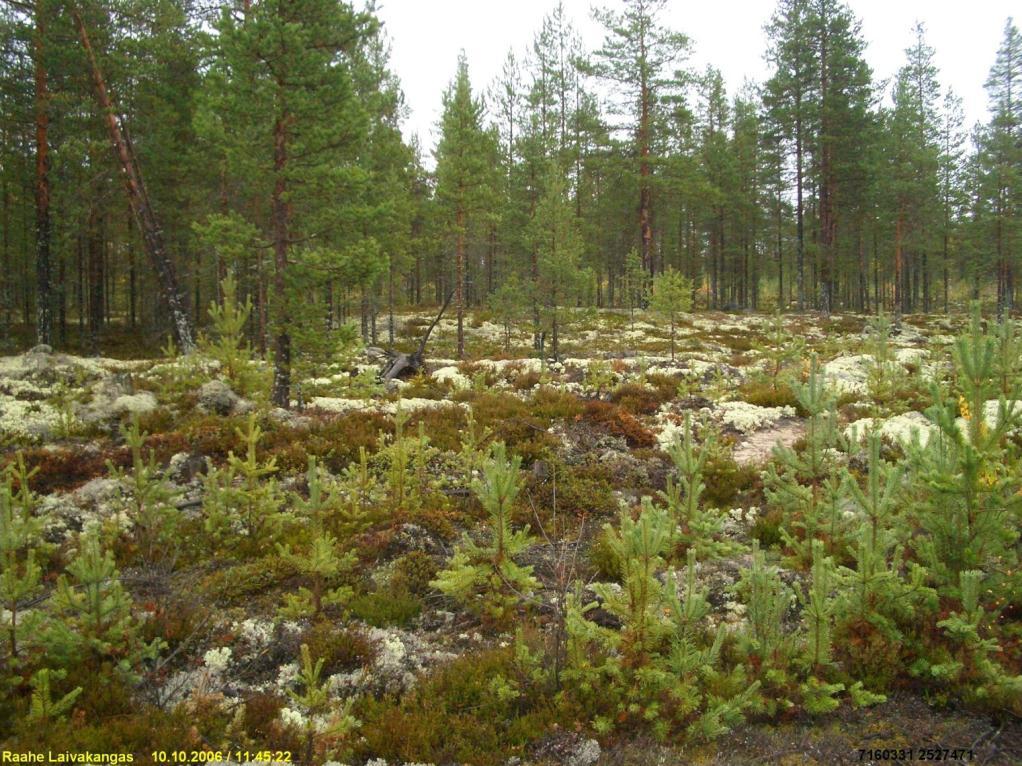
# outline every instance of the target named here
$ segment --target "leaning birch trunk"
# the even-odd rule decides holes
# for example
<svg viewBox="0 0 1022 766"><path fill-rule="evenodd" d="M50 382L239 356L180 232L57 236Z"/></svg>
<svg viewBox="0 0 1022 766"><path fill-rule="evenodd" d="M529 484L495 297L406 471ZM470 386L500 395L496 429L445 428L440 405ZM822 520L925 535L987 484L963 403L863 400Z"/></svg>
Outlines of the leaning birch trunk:
<svg viewBox="0 0 1022 766"><path fill-rule="evenodd" d="M169 310L175 342L183 352L191 352L195 347L193 326L186 310L172 262L165 248L162 231L150 204L146 189L131 146L123 127L115 112L81 15L78 9L71 4L70 10L90 66L98 102L109 131L115 154L122 167L125 185L131 206L140 229L145 250L157 274L163 298Z"/></svg>

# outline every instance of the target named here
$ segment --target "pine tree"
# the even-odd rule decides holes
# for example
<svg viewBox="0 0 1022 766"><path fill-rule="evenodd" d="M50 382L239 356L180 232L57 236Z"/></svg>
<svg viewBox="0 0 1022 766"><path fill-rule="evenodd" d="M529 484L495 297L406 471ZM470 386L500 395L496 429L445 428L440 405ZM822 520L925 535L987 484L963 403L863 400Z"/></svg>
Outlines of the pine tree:
<svg viewBox="0 0 1022 766"><path fill-rule="evenodd" d="M672 362L675 357L675 344L676 326L681 315L691 310L692 305L692 288L690 280L681 273L672 269L664 272L655 277L652 284L650 299L650 308L652 312L667 320L670 326L671 350Z"/></svg>
<svg viewBox="0 0 1022 766"><path fill-rule="evenodd" d="M314 457L310 457L306 477L309 499L298 497L295 504L301 518L308 525L309 541L302 549L295 550L291 544L277 544L278 553L301 575L309 581L311 587L301 587L296 594L287 594L285 606L279 609L281 616L291 618L308 616L314 619L321 618L324 607L342 605L351 599L353 592L349 586L336 586L337 577L349 574L356 562L354 550L341 554L339 542L327 529L328 518L335 505L333 498L326 495L325 478Z"/></svg>
<svg viewBox="0 0 1022 766"><path fill-rule="evenodd" d="M454 297L457 316L457 353L459 358L464 357L464 315L466 300L466 248L472 233L471 226L478 226L481 219L494 208L491 158L494 153L494 136L482 126L484 106L480 100L473 97L466 58L463 51L459 57L456 76L444 94L443 102L444 108L440 123L441 137L436 150L437 195L447 218L447 230L454 241L455 263Z"/></svg>
<svg viewBox="0 0 1022 766"><path fill-rule="evenodd" d="M126 471L108 463L108 472L111 478L120 483L126 488L127 494L123 501L125 509L131 522L133 542L142 561L151 564L167 564L172 568L176 554L173 542L179 518L179 510L174 506L178 494L164 477L157 466L154 452L150 450L147 459L143 459L142 450L147 434L140 429L138 415L121 430L131 454L131 469Z"/></svg>
<svg viewBox="0 0 1022 766"><path fill-rule="evenodd" d="M997 288L997 305L999 317L1014 309L1015 301L1015 274L1017 269L1019 244L1022 239L1022 129L1022 35L1009 17L1005 26L1004 37L985 85L990 103L991 121L979 133L977 150L979 195L982 207L979 222L985 230L986 240L992 242Z"/></svg>
<svg viewBox="0 0 1022 766"><path fill-rule="evenodd" d="M289 689L288 694L293 703L299 707L298 715L292 714L291 719L300 719L304 742L304 760L308 763L313 762L317 744L323 743L328 748L357 729L362 723L350 713L355 699L349 697L338 709L331 697L327 683L321 677L325 660L319 657L314 661L308 644L301 644L301 663L298 678L302 690Z"/></svg>
<svg viewBox="0 0 1022 766"><path fill-rule="evenodd" d="M297 259L296 241L312 238L327 243L343 243L342 232L357 218L350 206L334 204L335 197L359 187L365 176L356 164L356 151L366 132L366 116L358 101L348 53L362 43L375 27L375 20L368 14L358 13L338 0L302 0L288 5L264 0L251 4L245 14L237 16L225 8L218 22L217 84L226 89L221 104L231 124L226 140L229 158L248 181L255 173L268 180L257 186L269 201L270 239L273 251L274 376L271 399L276 406L290 407L294 307L302 300L290 290L290 264Z"/></svg>
<svg viewBox="0 0 1022 766"><path fill-rule="evenodd" d="M952 274L951 268L961 247L961 231L967 200L965 188L966 170L965 151L966 135L963 127L965 118L961 98L949 89L946 93L942 111L939 137L940 151L938 162L940 205L941 209L942 301L944 314L949 312L951 278Z"/></svg>
<svg viewBox="0 0 1022 766"><path fill-rule="evenodd" d="M214 338L200 336L200 350L219 363L219 370L241 395L256 395L254 383L255 376L251 363L251 350L245 338L245 329L249 321L253 308L250 296L246 296L244 303L238 300L237 283L232 273L228 274L221 282L222 301L210 301L208 313L213 326Z"/></svg>
<svg viewBox="0 0 1022 766"><path fill-rule="evenodd" d="M492 444L490 456L482 468L482 478L473 480L472 491L488 514L491 532L490 542L483 546L478 545L466 536L445 568L431 584L499 625L508 619L523 597L529 597L538 584L532 574L532 566L519 566L513 559L533 542L527 530L512 531L510 515L512 506L522 486L519 456L509 457L502 441Z"/></svg>
<svg viewBox="0 0 1022 766"><path fill-rule="evenodd" d="M245 429L235 428L238 439L245 445L245 457L240 457L229 451L226 467L220 468L210 467L206 477L203 501L203 525L213 549L240 555L246 552L258 552L270 547L281 530L284 519L281 510L283 500L278 483L272 476L277 470L275 459L263 462L258 459L257 448L263 433L253 412L249 416Z"/></svg>
<svg viewBox="0 0 1022 766"><path fill-rule="evenodd" d="M912 540L931 579L942 592L956 594L961 573L967 570L992 571L1017 558L1013 547L1019 535L1018 528L1009 521L1022 505L1018 479L1009 468L1007 434L1022 422L1021 391L1017 379L1006 397L997 370L997 337L983 330L977 306L967 333L958 338L954 347L955 382L951 392L932 386L933 404L926 414L938 429L923 448L914 452L916 480L923 491L915 500L913 514L926 534Z"/></svg>
<svg viewBox="0 0 1022 766"><path fill-rule="evenodd" d="M933 49L926 44L924 26L916 24L914 45L906 50L908 61L898 74L894 88L894 108L890 118L891 137L894 143L893 166L890 174L892 202L895 211L895 309L899 314L913 310L918 284L922 283L923 310L929 312L931 305L930 270L930 254L938 246L932 235L938 230L939 202L939 178L938 110L939 90Z"/></svg>
<svg viewBox="0 0 1022 766"><path fill-rule="evenodd" d="M806 250L805 221L806 158L808 149L812 142L816 105L813 95L815 86L810 47L803 42L810 37L810 0L779 0L778 6L767 28L769 43L767 58L776 71L767 83L764 102L776 133L788 147L795 159L796 275L798 310L803 311L806 304L805 259Z"/></svg>
<svg viewBox="0 0 1022 766"><path fill-rule="evenodd" d="M662 27L660 20L666 6L666 0L626 0L623 11L594 10L594 16L607 29L603 46L594 53L593 70L596 75L612 83L623 98L618 107L629 117L630 143L634 149L635 165L632 171L638 178L638 215L640 252L644 268L652 275L657 272L653 249L654 208L653 199L653 170L657 159L655 127L661 115L678 91L682 63L690 50L687 36Z"/></svg>
<svg viewBox="0 0 1022 766"><path fill-rule="evenodd" d="M68 658L61 658L55 651L53 661L69 663L113 660L120 671L130 678L135 676L141 661L154 659L165 645L158 637L149 642L143 641L140 621L133 615L131 598L120 582L112 551L102 549L98 536L84 533L79 540L79 549L66 571L58 580L53 596L53 606L59 621L48 625L48 639L54 647L68 647L74 653Z"/></svg>
<svg viewBox="0 0 1022 766"><path fill-rule="evenodd" d="M536 213L529 227L529 238L537 255L537 302L541 307L545 326L550 330L550 353L555 361L559 360L561 331L568 315L568 307L575 303L580 290L586 282L585 276L580 270L582 243L578 228L578 223L568 197L563 177L555 164L550 162L544 180L545 190L537 205Z"/></svg>
<svg viewBox="0 0 1022 766"><path fill-rule="evenodd" d="M774 450L775 460L768 464L764 479L765 493L769 504L781 509L786 517L780 531L785 544L792 552L792 560L796 565L809 568L812 560L812 539L817 538L825 541L832 552L840 550L846 526L840 510L844 494L840 479L836 475L835 447L842 439L837 429L836 402L814 355L811 361L807 382L793 384L797 400L808 417L804 449L799 451L778 445Z"/></svg>
<svg viewBox="0 0 1022 766"><path fill-rule="evenodd" d="M21 637L31 630L19 622L21 605L43 592L42 576L45 560L51 547L43 538L46 518L36 515L37 499L29 487L29 481L37 469L30 471L26 468L23 456L19 454L3 473L0 483L0 583L0 607L7 612L5 620L8 646L7 659L7 672L16 671L19 655L19 642ZM18 489L13 488L16 479Z"/></svg>

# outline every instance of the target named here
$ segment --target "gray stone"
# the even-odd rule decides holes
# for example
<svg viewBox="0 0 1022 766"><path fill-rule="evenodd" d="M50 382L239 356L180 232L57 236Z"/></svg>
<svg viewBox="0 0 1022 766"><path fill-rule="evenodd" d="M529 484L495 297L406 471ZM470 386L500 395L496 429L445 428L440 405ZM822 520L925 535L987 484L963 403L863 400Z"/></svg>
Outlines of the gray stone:
<svg viewBox="0 0 1022 766"><path fill-rule="evenodd" d="M190 483L199 476L205 474L207 467L206 460L201 454L181 452L171 456L167 470L167 477L176 484L185 485Z"/></svg>
<svg viewBox="0 0 1022 766"><path fill-rule="evenodd" d="M199 397L198 406L201 411L227 416L233 413L238 405L240 398L223 380L212 380L202 385L199 391Z"/></svg>
<svg viewBox="0 0 1022 766"><path fill-rule="evenodd" d="M599 743L594 739L587 739L580 744L574 753L569 756L566 762L567 766L591 766L599 760L601 753L601 749Z"/></svg>

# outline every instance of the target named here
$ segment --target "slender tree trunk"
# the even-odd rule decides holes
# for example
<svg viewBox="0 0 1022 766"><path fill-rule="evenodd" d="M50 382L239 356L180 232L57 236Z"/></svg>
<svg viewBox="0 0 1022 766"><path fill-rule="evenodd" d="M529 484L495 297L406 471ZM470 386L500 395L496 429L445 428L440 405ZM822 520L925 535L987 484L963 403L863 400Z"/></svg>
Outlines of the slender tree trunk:
<svg viewBox="0 0 1022 766"><path fill-rule="evenodd" d="M927 253L924 251L922 254L920 267L922 272L923 312L928 314L931 308L930 285L930 278Z"/></svg>
<svg viewBox="0 0 1022 766"><path fill-rule="evenodd" d="M804 224L804 171L803 166L804 158L802 130L801 99L799 94L796 99L796 218L797 260L796 264L797 272L797 296L799 312L803 312L805 308L805 284L804 255L805 251L804 242L805 237Z"/></svg>
<svg viewBox="0 0 1022 766"><path fill-rule="evenodd" d="M288 126L292 117L284 106L277 117L274 127L274 167L275 179L272 198L274 256L274 270L275 326L274 371L271 400L278 407L288 408L290 404L291 360L291 341L289 330L290 321L286 291L286 274L290 241L290 206L287 200Z"/></svg>
<svg viewBox="0 0 1022 766"><path fill-rule="evenodd" d="M66 275L65 260L61 258L59 262L58 279L58 313L59 343L61 347L66 347L67 341L67 312Z"/></svg>
<svg viewBox="0 0 1022 766"><path fill-rule="evenodd" d="M145 249L157 274L163 297L170 314L175 341L183 351L188 352L194 349L194 329L187 312L172 261L165 248L163 233L151 205L132 149L113 106L81 15L72 3L71 12L90 66L98 102L109 131L114 151L122 168L126 190L140 229Z"/></svg>
<svg viewBox="0 0 1022 766"><path fill-rule="evenodd" d="M835 261L836 227L835 206L836 182L833 171L833 148L830 138L830 121L827 117L828 111L825 103L820 103L823 114L821 121L821 150L819 199L820 203L820 230L819 243L821 252L821 308L826 316L833 311L835 284ZM820 42L820 94L821 102L828 99L830 80L829 38L824 24Z"/></svg>
<svg viewBox="0 0 1022 766"><path fill-rule="evenodd" d="M464 359L464 285L465 255L464 250L465 246L464 231L465 216L463 208L459 206L456 215L457 234L456 251L455 299L457 319L457 359Z"/></svg>
<svg viewBox="0 0 1022 766"><path fill-rule="evenodd" d="M94 206L90 210L87 236L88 246L88 311L89 351L94 354L99 353L100 343L100 338L103 322L104 283L103 252L104 248L101 230L102 222Z"/></svg>
<svg viewBox="0 0 1022 766"><path fill-rule="evenodd" d="M10 213L11 199L6 172L3 176L2 197L2 219L0 219L0 245L2 249L0 263L2 267L0 289L0 301L3 309L5 337L7 337L12 323L12 316L11 312L13 295L12 284L13 271L11 262L10 245L10 236L11 228Z"/></svg>
<svg viewBox="0 0 1022 766"><path fill-rule="evenodd" d="M656 274L652 254L652 200L650 150L650 111L652 94L643 68L640 86L640 116L637 135L640 161L639 174L640 195L639 206L639 216L641 247L641 257L644 268L652 275ZM640 42L640 55L645 59L645 42L643 38Z"/></svg>
<svg viewBox="0 0 1022 766"><path fill-rule="evenodd" d="M133 331L136 328L137 320L137 273L136 258L134 242L132 216L129 215L127 222L127 246L129 266L129 316L130 326Z"/></svg>
<svg viewBox="0 0 1022 766"><path fill-rule="evenodd" d="M949 243L948 224L945 220L945 227L943 235L942 250L942 272L943 294L943 310L946 315L949 311Z"/></svg>
<svg viewBox="0 0 1022 766"><path fill-rule="evenodd" d="M395 332L394 306L395 298L395 287L394 283L395 273L395 269L393 259L391 259L388 277L388 342L391 346L394 344Z"/></svg>
<svg viewBox="0 0 1022 766"><path fill-rule="evenodd" d="M45 60L45 17L44 0L36 0L36 24L34 47L36 156L36 238L36 276L37 290L36 313L36 335L38 344L52 344L52 311L50 245L51 236L50 213L49 149L48 142L49 108L48 76Z"/></svg>
<svg viewBox="0 0 1022 766"><path fill-rule="evenodd" d="M904 288L903 287L903 253L902 246L903 224L903 215L900 209L896 223L895 243L894 282L894 296L893 301L896 315L899 317L903 309L902 305Z"/></svg>

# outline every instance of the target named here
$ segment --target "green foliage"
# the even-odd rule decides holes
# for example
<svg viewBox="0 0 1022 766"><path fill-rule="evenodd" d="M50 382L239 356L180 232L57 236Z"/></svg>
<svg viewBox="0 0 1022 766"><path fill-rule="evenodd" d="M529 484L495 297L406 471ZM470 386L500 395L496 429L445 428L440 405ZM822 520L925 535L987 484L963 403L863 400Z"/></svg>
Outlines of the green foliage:
<svg viewBox="0 0 1022 766"><path fill-rule="evenodd" d="M504 351L510 351L512 338L516 325L524 319L527 314L528 302L528 296L516 273L513 272L510 276L503 280L498 288L490 294L488 302L489 309L504 330Z"/></svg>
<svg viewBox="0 0 1022 766"><path fill-rule="evenodd" d="M440 503L437 482L429 471L430 462L436 455L438 451L430 445L430 441L425 432L424 423L420 420L414 434L406 434L406 427L411 415L399 404L392 418L394 434L374 457L373 462L381 466L384 472L388 500L392 510L396 512L412 512L424 509L432 500Z"/></svg>
<svg viewBox="0 0 1022 766"><path fill-rule="evenodd" d="M951 644L936 658L921 657L911 668L913 673L927 677L941 688L954 687L969 700L983 704L1017 709L1022 691L1022 675L1013 675L994 657L1003 651L996 639L989 637L990 631L988 616L980 601L980 586L985 573L975 570L966 570L959 574L960 608L937 623Z"/></svg>
<svg viewBox="0 0 1022 766"><path fill-rule="evenodd" d="M625 298L624 302L629 310L629 318L634 327L635 308L641 305L647 295L649 279L643 266L641 256L637 248L632 247L624 258L623 284L622 288Z"/></svg>
<svg viewBox="0 0 1022 766"><path fill-rule="evenodd" d="M569 307L575 304L581 291L589 281L587 271L582 267L583 244L578 221L570 197L563 171L554 162L550 162L544 172L542 195L536 204L536 210L528 229L527 238L537 254L537 277L532 286L543 328L550 334L550 355L557 361L560 356L560 337L573 315Z"/></svg>
<svg viewBox="0 0 1022 766"><path fill-rule="evenodd" d="M798 594L803 603L803 618L807 631L806 657L810 667L817 668L831 663L832 641L832 626L836 608L832 592L836 584L833 559L824 555L823 546L821 540L813 540L812 545L813 558L811 584L805 597L800 590Z"/></svg>
<svg viewBox="0 0 1022 766"><path fill-rule="evenodd" d="M208 312L215 333L212 338L205 336L199 338L199 349L218 363L220 373L225 376L240 395L250 397L265 393L265 377L253 363L251 349L247 341L245 332L252 310L251 296L246 296L244 303L238 301L236 280L230 272L221 282L222 302L211 301Z"/></svg>
<svg viewBox="0 0 1022 766"><path fill-rule="evenodd" d="M759 682L748 682L743 666L728 671L718 668L725 631L723 625L710 637L704 629L708 608L706 589L696 585L696 551L689 549L683 591L679 594L675 572L663 570L671 539L673 522L666 510L655 508L646 497L637 520L622 512L619 531L605 526L605 543L615 560L621 586L599 582L592 587L602 608L621 620L620 631L593 623L585 616L596 604L581 605L579 594L572 595L567 604L567 666L563 674L574 700L593 716L593 727L602 734L626 724L648 726L660 739L683 729L692 738L710 738L720 736L743 719L743 711L754 703Z"/></svg>
<svg viewBox="0 0 1022 766"><path fill-rule="evenodd" d="M891 323L882 312L868 322L869 337L868 346L871 356L871 362L868 369L868 387L871 398L876 402L889 402L892 398L895 381L899 371L890 343Z"/></svg>
<svg viewBox="0 0 1022 766"><path fill-rule="evenodd" d="M766 375L772 391L776 391L780 388L784 388L783 379L786 373L793 364L802 359L805 343L803 338L788 331L785 325L783 313L778 309L774 314L766 342L756 348L767 361L768 365Z"/></svg>
<svg viewBox="0 0 1022 766"><path fill-rule="evenodd" d="M842 552L846 523L841 511L845 490L839 477L837 448L843 442L837 427L836 401L827 387L815 356L811 360L808 381L794 384L796 396L802 408L808 415L804 448L800 452L792 448L777 446L774 450L774 460L767 467L764 480L765 494L770 507L780 509L785 516L780 532L794 564L807 569L812 561L812 542L814 538L823 540L831 552Z"/></svg>
<svg viewBox="0 0 1022 766"><path fill-rule="evenodd" d="M1019 537L1017 520L1022 509L1022 480L1013 466L1014 452L1007 435L1022 424L1022 386L1017 379L1011 381L1012 392L1006 396L1003 392L1005 381L997 366L998 336L983 332L977 308L967 332L955 342L954 351L956 401L937 385L932 386L933 406L925 413L938 429L923 448L912 450L913 468L918 489L911 512L926 534L914 537L915 548L931 579L942 593L956 596L961 573L968 570L995 571L1018 560L1013 546Z"/></svg>
<svg viewBox="0 0 1022 766"><path fill-rule="evenodd" d="M289 689L288 694L300 715L292 717L300 719L305 743L304 754L305 762L310 763L318 748L326 751L324 755L335 753L341 742L361 726L361 722L351 714L354 699L348 697L337 710L336 704L331 698L326 680L321 680L324 658L313 660L308 644L301 644L301 664L298 680L301 691Z"/></svg>
<svg viewBox="0 0 1022 766"><path fill-rule="evenodd" d="M650 308L653 312L669 322L671 331L671 359L675 359L675 338L677 322L681 315L691 310L693 289L691 280L680 272L668 269L655 277L652 284L650 298Z"/></svg>
<svg viewBox="0 0 1022 766"><path fill-rule="evenodd" d="M751 566L742 570L739 581L735 587L736 594L743 598L747 608L748 627L742 638L749 652L757 655L762 663L784 668L793 653L792 643L788 641L784 631L784 617L795 597L791 589L781 580L778 567L767 565L764 552L758 547L758 541L753 541Z"/></svg>
<svg viewBox="0 0 1022 766"><path fill-rule="evenodd" d="M64 575L59 578L52 597L54 613L60 620L47 624L48 661L66 666L115 659L118 670L132 679L144 660L152 660L165 644L159 638L147 643L140 638L140 623L132 614L132 600L121 584L112 551L101 549L99 539L94 535L82 535L79 540L79 549Z"/></svg>
<svg viewBox="0 0 1022 766"><path fill-rule="evenodd" d="M715 446L712 434L707 437L700 449L695 448L690 414L686 411L683 432L667 449L675 470L667 479L666 490L660 494L675 525L668 546L668 560L672 560L677 546L687 549L692 548L703 558L725 555L736 550L737 546L724 540L722 532L723 518L718 510L705 508L701 500L705 486L704 480L706 463Z"/></svg>
<svg viewBox="0 0 1022 766"><path fill-rule="evenodd" d="M78 686L58 699L53 699L50 681L52 677L61 678L66 673L56 672L43 668L34 673L31 680L32 692L30 707L26 720L30 723L45 727L56 722L64 717L82 692L82 688Z"/></svg>
<svg viewBox="0 0 1022 766"><path fill-rule="evenodd" d="M178 494L164 477L157 465L154 452L150 449L147 460L142 458L142 448L147 434L140 429L138 416L134 415L129 425L122 427L122 434L131 453L131 466L129 470L119 468L108 461L108 472L110 477L118 481L126 490L120 501L131 523L132 542L139 558L148 564L173 566L178 547L175 534L181 516L175 504Z"/></svg>
<svg viewBox="0 0 1022 766"><path fill-rule="evenodd" d="M583 386L586 391L594 394L595 398L599 399L605 390L609 389L613 385L615 378L610 366L606 361L600 360L593 360L587 365L583 382Z"/></svg>
<svg viewBox="0 0 1022 766"><path fill-rule="evenodd" d="M499 623L506 621L523 599L527 599L538 584L531 573L532 568L519 566L512 558L532 544L527 528L514 532L511 527L511 510L522 484L520 472L521 458L517 456L509 458L503 442L495 442L491 447L490 457L482 468L482 477L472 481L472 491L488 514L492 535L487 545L479 546L466 536L455 552L448 565L431 584L477 614Z"/></svg>
<svg viewBox="0 0 1022 766"><path fill-rule="evenodd" d="M245 429L237 428L236 435L245 447L245 457L241 458L230 451L225 469L210 466L206 479L203 503L203 524L212 546L219 552L236 556L246 552L255 553L267 550L281 530L284 522L284 516L281 511L283 499L277 481L272 477L277 469L274 458L264 463L258 459L257 446L263 434L256 421L256 413L250 413Z"/></svg>
<svg viewBox="0 0 1022 766"><path fill-rule="evenodd" d="M801 687L803 706L808 714L815 716L832 712L840 706L840 700L835 696L845 689L844 685L840 683L828 684L812 675Z"/></svg>
<svg viewBox="0 0 1022 766"><path fill-rule="evenodd" d="M36 469L30 471L26 466L23 455L19 453L3 472L0 482L0 608L6 610L7 670L11 673L18 668L19 642L22 637L32 635L31 615L27 625L19 621L20 606L43 591L42 577L44 564L53 547L43 539L46 518L36 515L37 499L28 484ZM18 489L13 489L16 480Z"/></svg>
<svg viewBox="0 0 1022 766"><path fill-rule="evenodd" d="M279 610L280 616L286 618L310 617L314 619L319 618L326 607L341 606L351 599L353 592L350 587L336 584L337 580L351 572L357 560L354 551L341 552L339 542L326 528L329 511L333 505L327 496L322 469L317 464L314 458L310 457L306 477L308 488L308 499L297 496L294 503L298 518L307 526L308 542L296 550L291 543L277 543L278 554L310 585L300 587L297 593L285 594L285 604Z"/></svg>

